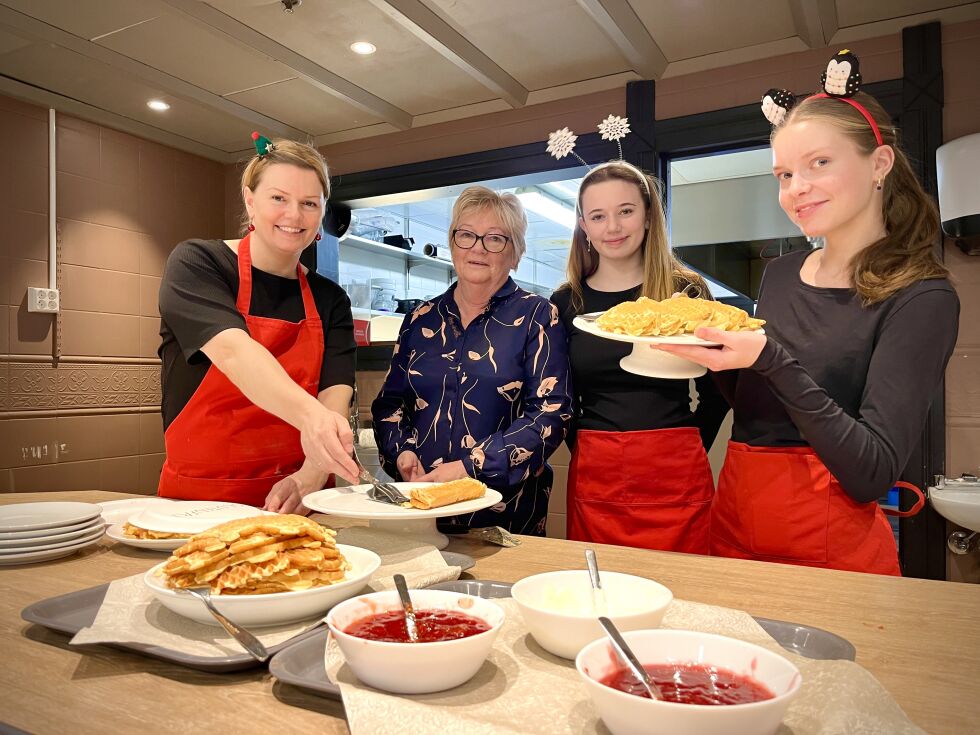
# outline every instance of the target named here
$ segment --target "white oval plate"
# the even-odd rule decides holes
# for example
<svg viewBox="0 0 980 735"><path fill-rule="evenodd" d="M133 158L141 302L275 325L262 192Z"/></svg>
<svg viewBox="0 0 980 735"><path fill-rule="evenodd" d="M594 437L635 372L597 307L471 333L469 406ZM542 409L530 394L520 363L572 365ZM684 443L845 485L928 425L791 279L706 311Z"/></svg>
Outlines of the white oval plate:
<svg viewBox="0 0 980 735"><path fill-rule="evenodd" d="M104 524L100 523L85 535L77 538L65 541L56 541L46 544L16 547L7 547L0 549L0 558L13 554L31 553L48 550L63 548L99 539L104 535L105 529Z"/></svg>
<svg viewBox="0 0 980 735"><path fill-rule="evenodd" d="M689 333L667 336L635 336L604 331L593 321L584 319L580 316L573 318L573 326L589 334L606 339L637 344L669 344L707 346L719 346L719 343L701 339ZM764 329L754 330L743 330L747 332L765 334Z"/></svg>
<svg viewBox="0 0 980 735"><path fill-rule="evenodd" d="M40 532L36 536L15 538L7 538L0 535L0 553L5 549L35 547L46 544L64 542L80 538L89 534L93 531L104 526L102 518L97 518L76 528L64 531L60 528L47 530Z"/></svg>
<svg viewBox="0 0 980 735"><path fill-rule="evenodd" d="M401 507L371 500L365 495L371 485L356 485L354 486L326 489L309 494L303 498L303 504L317 512L344 517L364 519L389 519L409 520L438 518L470 513L495 505L502 501L502 494L495 490L489 488L484 497L427 510ZM411 489L440 483L394 482L393 485L407 497Z"/></svg>
<svg viewBox="0 0 980 735"><path fill-rule="evenodd" d="M168 552L175 550L185 543L189 539L185 538L153 539L140 539L127 536L124 533L124 524L121 523L110 526L106 531L106 535L112 540L137 548L148 550Z"/></svg>
<svg viewBox="0 0 980 735"><path fill-rule="evenodd" d="M175 533L195 534L231 520L273 514L258 508L242 504L217 501L174 501L169 503L152 505L132 515L127 521L133 525L150 530Z"/></svg>
<svg viewBox="0 0 980 735"><path fill-rule="evenodd" d="M138 512L150 507L175 502L171 499L152 496L126 499L106 502L97 504L102 508L102 516L106 523L110 525L124 523L133 515Z"/></svg>
<svg viewBox="0 0 980 735"><path fill-rule="evenodd" d="M351 566L344 580L328 585L299 591L252 595L215 595L210 598L218 610L240 625L258 627L290 623L321 615L334 605L359 593L366 585L381 563L380 557L369 549L339 544L337 547ZM219 625L201 601L186 592L173 590L166 586L161 570L166 562L162 562L145 573L144 583L162 604L177 614L208 625Z"/></svg>
<svg viewBox="0 0 980 735"><path fill-rule="evenodd" d="M74 502L32 502L0 506L0 532L16 533L67 526L89 521L99 515L101 510L97 504Z"/></svg>
<svg viewBox="0 0 980 735"><path fill-rule="evenodd" d="M21 564L27 564L50 560L71 555L84 549L97 545L101 541L102 535L101 533L95 538L59 548L15 554L0 554L0 566L5 566Z"/></svg>

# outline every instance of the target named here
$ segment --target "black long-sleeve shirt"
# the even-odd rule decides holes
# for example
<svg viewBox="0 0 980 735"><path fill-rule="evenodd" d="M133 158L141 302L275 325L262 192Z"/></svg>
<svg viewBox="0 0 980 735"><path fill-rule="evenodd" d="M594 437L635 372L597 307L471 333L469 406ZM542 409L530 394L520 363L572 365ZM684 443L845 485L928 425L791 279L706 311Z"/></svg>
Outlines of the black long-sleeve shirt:
<svg viewBox="0 0 980 735"><path fill-rule="evenodd" d="M715 378L734 406L733 440L756 446L810 446L855 501L870 502L885 494L899 477L922 431L929 406L955 345L960 302L951 284L945 279L923 280L905 288L883 301L865 308L854 289L814 287L801 281L799 273L809 251L793 252L771 262L765 271L756 315L766 320L767 345L751 369L718 373Z"/></svg>
<svg viewBox="0 0 980 735"><path fill-rule="evenodd" d="M688 380L650 378L623 371L618 362L632 351L632 344L605 339L585 333L573 326L572 322L576 314L604 311L620 303L639 298L641 286L618 292L598 291L583 284L583 309L576 313L571 307L571 291L567 288L556 291L551 298L558 308L568 336L576 409L573 429L569 434L569 444L574 443L574 430L635 431L683 427L697 427L706 448L710 447L729 408L709 374L695 379L699 400L696 410L692 412Z"/></svg>

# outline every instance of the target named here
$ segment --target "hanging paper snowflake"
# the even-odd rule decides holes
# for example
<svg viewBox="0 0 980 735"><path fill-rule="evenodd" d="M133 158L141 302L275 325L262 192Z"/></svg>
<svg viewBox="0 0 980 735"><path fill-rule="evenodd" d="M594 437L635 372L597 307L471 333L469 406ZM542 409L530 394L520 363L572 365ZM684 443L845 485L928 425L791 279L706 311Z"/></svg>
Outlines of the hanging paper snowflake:
<svg viewBox="0 0 980 735"><path fill-rule="evenodd" d="M597 126L603 140L611 140L618 141L626 136L630 131L628 118L610 115Z"/></svg>
<svg viewBox="0 0 980 735"><path fill-rule="evenodd" d="M577 137L566 127L549 134L547 148L547 152L557 159L561 159L573 151Z"/></svg>

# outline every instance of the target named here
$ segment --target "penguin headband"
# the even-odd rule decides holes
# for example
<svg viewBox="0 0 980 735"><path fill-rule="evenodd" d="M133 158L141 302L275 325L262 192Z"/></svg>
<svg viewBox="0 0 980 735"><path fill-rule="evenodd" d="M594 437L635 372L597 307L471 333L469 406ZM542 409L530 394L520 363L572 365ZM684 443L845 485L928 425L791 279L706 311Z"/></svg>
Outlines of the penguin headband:
<svg viewBox="0 0 980 735"><path fill-rule="evenodd" d="M597 125L597 127L602 139L615 141L619 151L619 159L611 160L593 167L574 151L575 144L577 137L569 128L565 127L550 133L548 137L547 152L558 160L570 154L592 171L613 164L620 165L630 169L636 173L641 182L648 197L652 196L645 174L637 167L623 160L623 153L621 141L630 131L628 118L610 115Z"/></svg>
<svg viewBox="0 0 980 735"><path fill-rule="evenodd" d="M867 109L851 97L859 91L861 84L861 77L858 57L846 48L837 53L828 64L826 71L821 76L821 84L823 92L808 96L804 99L834 98L852 106L867 120L879 146L883 145L883 139L878 125ZM762 99L762 112L772 125L779 126L795 103L795 96L787 90L773 88L767 91Z"/></svg>

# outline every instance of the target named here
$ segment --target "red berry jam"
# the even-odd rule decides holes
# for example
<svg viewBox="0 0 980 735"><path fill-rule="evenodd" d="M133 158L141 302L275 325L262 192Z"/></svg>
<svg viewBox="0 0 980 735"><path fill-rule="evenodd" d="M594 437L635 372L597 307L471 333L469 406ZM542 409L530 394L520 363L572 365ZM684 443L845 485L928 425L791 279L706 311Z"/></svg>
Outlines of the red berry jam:
<svg viewBox="0 0 980 735"><path fill-rule="evenodd" d="M463 613L441 610L422 610L415 613L419 642L435 642L459 639L479 634L490 630L490 625L481 619ZM407 643L409 639L402 610L394 610L368 616L353 623L343 631L349 635L375 641Z"/></svg>
<svg viewBox="0 0 980 735"><path fill-rule="evenodd" d="M645 664L644 668L650 677L659 687L666 701L688 704L709 705L721 705L742 704L772 699L775 695L764 685L749 677L737 674L727 669L696 663L681 664ZM628 668L623 668L601 679L599 683L633 695L650 698L645 689Z"/></svg>

